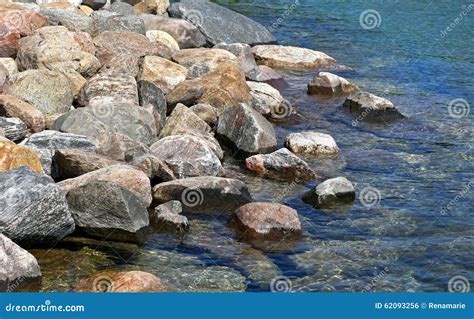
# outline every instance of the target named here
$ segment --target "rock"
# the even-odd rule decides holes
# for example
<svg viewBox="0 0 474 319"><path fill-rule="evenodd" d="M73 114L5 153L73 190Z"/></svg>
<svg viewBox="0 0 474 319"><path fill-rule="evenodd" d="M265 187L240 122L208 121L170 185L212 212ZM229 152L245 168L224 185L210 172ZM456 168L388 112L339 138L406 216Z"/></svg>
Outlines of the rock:
<svg viewBox="0 0 474 319"><path fill-rule="evenodd" d="M220 63L230 61L236 61L237 57L228 51L220 49L196 48L194 49L183 49L176 52L172 55L172 60L186 68L189 72L189 78L197 78L217 68Z"/></svg>
<svg viewBox="0 0 474 319"><path fill-rule="evenodd" d="M246 81L251 90L252 101L251 106L261 114L265 116L276 118L282 118L291 115L292 110L288 103L285 100L278 90L277 90L270 85L266 83L255 82L251 81Z"/></svg>
<svg viewBox="0 0 474 319"><path fill-rule="evenodd" d="M314 205L317 207L325 207L330 206L334 204L348 202L352 202L355 198L355 190L351 182L344 177L338 177L336 178L329 179L321 183L310 191L304 194L303 201Z"/></svg>
<svg viewBox="0 0 474 319"><path fill-rule="evenodd" d="M63 150L57 150L52 159L52 170L51 175L57 180L62 180L77 177L96 170L118 164L118 162L90 151L65 149Z"/></svg>
<svg viewBox="0 0 474 319"><path fill-rule="evenodd" d="M12 76L14 74L18 72L17 64L13 58L0 58L0 65L4 65L2 66L5 67L8 72L7 73L8 76Z"/></svg>
<svg viewBox="0 0 474 319"><path fill-rule="evenodd" d="M67 194L73 190L94 182L100 182L104 181L113 183L118 185L122 188L125 189L133 194L147 207L151 204L152 199L150 182L147 176L141 171L131 166L119 164L121 165L115 165L96 170L74 178L65 180L59 183L58 184L66 194Z"/></svg>
<svg viewBox="0 0 474 319"><path fill-rule="evenodd" d="M176 41L181 49L200 47L204 46L206 43L206 39L197 27L187 21L180 19L176 19L148 14L141 14L140 17L144 20L146 31L154 30L158 30L166 32L172 36Z"/></svg>
<svg viewBox="0 0 474 319"><path fill-rule="evenodd" d="M86 82L86 80L81 74L74 70L70 68L66 68L57 72L61 73L67 80L72 93L74 97L74 99L76 99L79 92L82 87Z"/></svg>
<svg viewBox="0 0 474 319"><path fill-rule="evenodd" d="M166 13L169 6L170 5L169 0L144 0L144 2L147 12L149 12L158 15L162 15Z"/></svg>
<svg viewBox="0 0 474 319"><path fill-rule="evenodd" d="M162 90L152 83L148 81L142 80L137 81L138 85L139 102L140 106L147 108L150 105L152 105L154 110L159 114L160 118L160 129L163 127L166 119L167 105L165 96Z"/></svg>
<svg viewBox="0 0 474 319"><path fill-rule="evenodd" d="M251 75L247 77L249 81L263 82L267 83L278 89L288 87L288 84L278 72L267 66L263 65L259 65L258 70L255 74L251 74Z"/></svg>
<svg viewBox="0 0 474 319"><path fill-rule="evenodd" d="M391 119L402 118L403 116L396 108L393 103L386 99L367 92L358 92L351 95L345 100L344 105L347 108L352 112L359 114L358 120L368 120L368 121L380 119L384 120Z"/></svg>
<svg viewBox="0 0 474 319"><path fill-rule="evenodd" d="M108 157L115 160L128 162L129 163L133 162L136 159L145 155L149 155L151 151L148 146L123 134L110 132L108 132L104 135L99 135L100 141L100 147L97 153Z"/></svg>
<svg viewBox="0 0 474 319"><path fill-rule="evenodd" d="M161 139L152 145L151 148L155 156L161 160L173 171L177 178L182 178L198 176L213 176L222 175L224 170L219 159L209 145L203 139L187 134L175 135L166 137Z"/></svg>
<svg viewBox="0 0 474 319"><path fill-rule="evenodd" d="M46 174L50 175L54 178L56 178L54 170L52 167L52 159L56 151L60 149L65 150L74 150L93 151L97 150L98 146L86 137L86 136L47 130L42 132L33 134L23 142L24 145L29 147L35 151L40 157L42 166Z"/></svg>
<svg viewBox="0 0 474 319"><path fill-rule="evenodd" d="M78 134L86 136L102 148L112 143L112 134L117 133L125 135L135 141L150 145L156 140L156 133L155 120L151 114L142 108L133 105L111 101L108 103L97 103L86 108L82 108L74 110L58 118L54 124L53 129L58 131ZM88 126L83 124L88 122Z"/></svg>
<svg viewBox="0 0 474 319"><path fill-rule="evenodd" d="M258 45L252 48L253 53L257 62L273 68L301 70L312 70L321 68L334 67L337 65L337 61L324 53L304 48L288 46L274 45Z"/></svg>
<svg viewBox="0 0 474 319"><path fill-rule="evenodd" d="M24 139L28 133L28 129L26 124L22 120L18 118L10 118L0 117L0 130L5 137L10 140L16 142L20 141Z"/></svg>
<svg viewBox="0 0 474 319"><path fill-rule="evenodd" d="M182 134L190 135L196 137L200 139L211 149L220 160L222 160L224 156L224 153L219 143L215 137L209 133L205 131L188 127L181 127L176 129L175 134L176 135L184 135Z"/></svg>
<svg viewBox="0 0 474 319"><path fill-rule="evenodd" d="M158 277L146 272L138 271L129 271L127 272L104 272L96 274L92 277L80 280L75 289L76 292L161 292L166 291L166 289Z"/></svg>
<svg viewBox="0 0 474 319"><path fill-rule="evenodd" d="M91 237L116 241L143 243L145 240L147 229L149 223L148 214L146 207L141 199L128 190L122 187L117 183L104 180L91 180L87 181L83 181L80 186L75 187L68 191L66 196L72 216L76 225L80 231Z"/></svg>
<svg viewBox="0 0 474 319"><path fill-rule="evenodd" d="M119 13L103 11L97 11L91 14L92 21L93 27L93 35L98 35L103 32L107 31L120 32L132 32L144 35L145 33L145 26L143 20L139 17L135 15L120 15ZM123 5L127 5L124 2Z"/></svg>
<svg viewBox="0 0 474 319"><path fill-rule="evenodd" d="M317 94L334 96L349 95L360 90L357 85L352 84L344 78L338 76L328 72L319 72L318 76L314 77L312 81L308 84L308 94L317 95Z"/></svg>
<svg viewBox="0 0 474 319"><path fill-rule="evenodd" d="M188 70L184 67L180 65L163 58L155 56L146 56L142 64L140 74L138 80L145 80L154 84L163 91L164 94L167 94L175 88L178 84L186 79L188 75Z"/></svg>
<svg viewBox="0 0 474 319"><path fill-rule="evenodd" d="M65 68L70 68L80 73L86 77L95 74L100 67L100 64L96 57L89 53L82 50L82 47L75 41L73 33L63 26L49 26L37 30L31 35L21 39L17 60L18 65L21 70L34 69L40 69L44 68L55 71L59 71Z"/></svg>
<svg viewBox="0 0 474 319"><path fill-rule="evenodd" d="M75 41L81 46L82 51L95 55L95 49L92 38L90 34L86 32L74 32L73 36Z"/></svg>
<svg viewBox="0 0 474 319"><path fill-rule="evenodd" d="M65 26L68 30L76 32L83 32L92 33L92 19L87 15L70 10L66 9L61 9L50 8L46 9L42 9L40 12L48 19L48 24L54 26Z"/></svg>
<svg viewBox="0 0 474 319"><path fill-rule="evenodd" d="M184 212L232 212L237 208L252 201L252 198L245 183L239 180L208 176L196 177L177 180L159 184L153 188L153 197L155 202L159 204L174 200L182 201Z"/></svg>
<svg viewBox="0 0 474 319"><path fill-rule="evenodd" d="M73 232L75 227L65 199L64 194L51 178L45 175L37 175L27 167L20 167L9 171L0 175L0 232L17 243L25 246L40 245L53 245L60 240Z"/></svg>
<svg viewBox="0 0 474 319"><path fill-rule="evenodd" d="M69 111L73 102L73 95L66 77L60 73L46 70L29 70L13 75L10 79L11 84L8 93L32 105L45 115L57 113L63 113Z"/></svg>
<svg viewBox="0 0 474 319"><path fill-rule="evenodd" d="M171 181L176 179L176 178L173 172L168 166L155 156L151 154L147 154L140 157L137 157L132 160L131 163L133 165L138 169L145 173L153 182L153 184L161 182Z"/></svg>
<svg viewBox="0 0 474 319"><path fill-rule="evenodd" d="M180 49L179 45L176 41L169 33L163 31L157 30L150 30L145 32L148 39L152 42L157 43L164 45L173 51L181 50Z"/></svg>
<svg viewBox="0 0 474 319"><path fill-rule="evenodd" d="M0 33L2 36L0 39L0 57L15 57L19 48L20 34L17 30L9 26L2 22L0 22Z"/></svg>
<svg viewBox="0 0 474 319"><path fill-rule="evenodd" d="M106 105L112 103L126 103L138 105L139 103L137 83L133 76L126 74L122 74L113 69L108 71L100 72L89 79L81 89L78 96L78 103L83 106L92 105Z"/></svg>
<svg viewBox="0 0 474 319"><path fill-rule="evenodd" d="M87 6L93 9L94 10L98 10L107 4L107 0L82 0L82 4Z"/></svg>
<svg viewBox="0 0 474 319"><path fill-rule="evenodd" d="M43 173L40 160L38 156L35 151L30 148L21 145L17 145L10 141L0 141L0 172L4 172L20 167L24 166L28 167L34 171L38 173Z"/></svg>
<svg viewBox="0 0 474 319"><path fill-rule="evenodd" d="M173 200L163 204L159 205L155 208L155 211L157 222L161 229L169 229L177 231L183 231L189 228L188 220L185 216L179 215L182 211L182 205L180 201Z"/></svg>
<svg viewBox="0 0 474 319"><path fill-rule="evenodd" d="M205 132L210 132L211 130L210 126L200 118L191 110L183 104L178 104L175 108L171 114L167 119L164 127L161 133L161 136L164 137L178 134L182 129L190 128L193 129L201 130Z"/></svg>
<svg viewBox="0 0 474 319"><path fill-rule="evenodd" d="M308 164L292 153L287 148L282 148L270 154L260 154L249 157L245 160L245 162L247 169L261 175L272 178L286 180L303 183L312 181L319 176L310 168Z"/></svg>
<svg viewBox="0 0 474 319"><path fill-rule="evenodd" d="M239 151L250 154L261 153L267 153L276 150L277 142L273 126L263 116L253 109L247 106L240 104L226 109L220 116L218 121L217 132L220 138L226 142L230 142Z"/></svg>
<svg viewBox="0 0 474 319"><path fill-rule="evenodd" d="M218 5L210 2L199 0L183 0L178 3L172 4L168 11L171 17L185 19L195 25L204 35L211 46L221 42L232 43L246 43L251 45L269 43L275 43L276 41L273 35L262 25L240 14Z"/></svg>
<svg viewBox="0 0 474 319"><path fill-rule="evenodd" d="M22 284L33 279L41 277L41 271L36 258L28 252L17 245L11 240L2 234L0 234L0 291L13 292Z"/></svg>
<svg viewBox="0 0 474 319"><path fill-rule="evenodd" d="M211 105L207 104L200 103L200 104L193 105L190 109L192 111L200 118L205 122L208 124L212 124L217 122L218 117L218 113L217 112Z"/></svg>
<svg viewBox="0 0 474 319"><path fill-rule="evenodd" d="M44 115L36 108L30 104L22 101L14 96L8 95L0 95L0 116L9 117L15 117L20 119L24 123L25 123L29 130L33 132L39 132L45 129L45 122Z"/></svg>
<svg viewBox="0 0 474 319"><path fill-rule="evenodd" d="M111 6L106 9L107 10L111 12L117 13L117 14L125 16L130 15L136 15L135 10L132 5L128 4L129 3L118 1L116 1L112 3Z"/></svg>
<svg viewBox="0 0 474 319"><path fill-rule="evenodd" d="M250 240L261 239L269 239L278 240L281 242L295 238L300 236L302 232L301 223L299 219L297 211L287 206L276 203L255 202L249 203L238 208L233 215L233 220L240 231L244 232L243 237Z"/></svg>
<svg viewBox="0 0 474 319"><path fill-rule="evenodd" d="M252 53L251 47L247 44L241 43L234 43L228 44L224 43L220 43L213 47L216 49L222 49L226 50L230 52L236 56L238 60L238 64L245 74L247 78L255 78L260 72L259 68L256 63L255 59Z"/></svg>
<svg viewBox="0 0 474 319"><path fill-rule="evenodd" d="M323 154L334 154L339 152L339 149L334 139L330 135L322 133L311 131L306 132L292 133L287 136L285 140L285 146L291 151L298 154L310 154L314 155Z"/></svg>
<svg viewBox="0 0 474 319"><path fill-rule="evenodd" d="M88 6L84 5L80 5L79 8L82 13L88 16L90 16L94 11L93 9Z"/></svg>

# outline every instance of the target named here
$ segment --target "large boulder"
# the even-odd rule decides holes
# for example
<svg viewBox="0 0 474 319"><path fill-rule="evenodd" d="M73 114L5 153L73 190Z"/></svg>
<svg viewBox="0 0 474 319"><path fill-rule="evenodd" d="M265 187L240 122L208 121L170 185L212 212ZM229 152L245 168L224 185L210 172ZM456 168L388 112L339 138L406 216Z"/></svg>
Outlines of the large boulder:
<svg viewBox="0 0 474 319"><path fill-rule="evenodd" d="M158 141L151 146L154 155L167 164L174 173L177 178L182 178L198 176L215 176L222 175L224 170L220 161L213 149L209 146L207 141L195 136L186 134L174 135L163 138Z"/></svg>
<svg viewBox="0 0 474 319"><path fill-rule="evenodd" d="M138 78L140 80L145 80L154 84L166 94L173 90L177 85L186 79L188 75L188 71L185 67L163 58L155 56L146 56L143 61L140 74Z"/></svg>
<svg viewBox="0 0 474 319"><path fill-rule="evenodd" d="M239 180L208 176L196 177L177 180L159 184L153 188L153 197L155 202L159 204L174 200L181 201L184 212L232 212L237 208L244 204L252 202L252 198L245 183Z"/></svg>
<svg viewBox="0 0 474 319"><path fill-rule="evenodd" d="M0 233L0 291L12 292L23 283L30 280L41 277L41 271L36 258L4 235Z"/></svg>
<svg viewBox="0 0 474 319"><path fill-rule="evenodd" d="M23 72L17 73L10 77L10 85L8 93L32 105L45 115L60 113L64 113L70 110L73 102L73 94L66 77L60 73L47 70L28 70Z"/></svg>
<svg viewBox="0 0 474 319"><path fill-rule="evenodd" d="M345 95L349 95L358 91L359 91L359 87L356 85L351 83L344 78L328 72L319 72L308 85L308 94L317 95L317 94L321 95L338 96Z"/></svg>
<svg viewBox="0 0 474 319"><path fill-rule="evenodd" d="M221 49L211 48L213 49L205 48L196 48L192 49L183 49L176 52L171 56L172 60L186 68L189 72L189 78L197 78L217 68L220 63L228 61L236 61L237 57L229 51Z"/></svg>
<svg viewBox="0 0 474 319"><path fill-rule="evenodd" d="M334 139L328 134L310 131L305 132L291 133L286 137L285 142L285 146L290 150L295 153L300 154L310 154L314 155L323 154L334 154L339 152L339 149Z"/></svg>
<svg viewBox="0 0 474 319"><path fill-rule="evenodd" d="M141 14L140 17L144 20L145 24L146 31L154 30L158 30L166 32L172 36L176 40L179 46L182 49L200 47L204 46L206 44L206 40L202 33L191 23L185 20L158 16L150 14Z"/></svg>
<svg viewBox="0 0 474 319"><path fill-rule="evenodd" d="M179 134L182 130L187 128L200 130L206 132L211 132L211 127L198 116L190 109L186 106L182 104L178 104L173 111L169 117L168 117L161 133L161 136L164 137Z"/></svg>
<svg viewBox="0 0 474 319"><path fill-rule="evenodd" d="M0 95L0 116L10 117L14 117L18 118L24 122L27 126L31 132L39 132L45 129L45 120L44 116L37 108L30 104L21 100L14 96L8 95Z"/></svg>
<svg viewBox="0 0 474 319"><path fill-rule="evenodd" d="M218 121L217 132L224 142L228 142L239 151L250 154L263 153L267 153L276 149L277 143L274 129L271 123L266 120L262 115L255 110L243 104L239 104L228 108L221 114Z"/></svg>
<svg viewBox="0 0 474 319"><path fill-rule="evenodd" d="M85 136L69 133L64 133L56 131L47 130L39 133L36 133L32 135L22 143L35 151L40 157L42 166L45 173L55 178L57 177L52 166L52 159L56 151L60 149L69 150L74 150L95 151L99 147Z"/></svg>
<svg viewBox="0 0 474 319"><path fill-rule="evenodd" d="M34 171L38 173L44 173L41 165L40 159L35 151L28 147L21 145L16 145L15 143L8 141L0 141L0 172L5 172L23 166L28 167Z"/></svg>
<svg viewBox="0 0 474 319"><path fill-rule="evenodd" d="M370 121L377 120L384 120L402 118L403 116L392 103L387 99L375 95L367 92L358 92L351 95L345 100L344 105L347 108L351 111L359 115L357 120L366 120Z"/></svg>
<svg viewBox="0 0 474 319"><path fill-rule="evenodd" d="M314 205L317 207L325 207L333 205L339 203L351 203L355 198L355 191L354 187L351 182L344 177L338 177L336 178L329 179L321 183L311 190L304 194L303 201Z"/></svg>
<svg viewBox="0 0 474 319"><path fill-rule="evenodd" d="M15 142L18 142L24 139L28 133L28 128L26 124L22 120L18 118L10 118L0 117L0 133L8 139Z"/></svg>
<svg viewBox="0 0 474 319"><path fill-rule="evenodd" d="M70 213L68 207L64 194L60 188L54 183L52 179L45 175L38 175L26 167L21 167L2 174L0 174L0 232L7 236L15 242L25 246L42 245L54 244L74 231L75 225Z"/></svg>
<svg viewBox="0 0 474 319"><path fill-rule="evenodd" d="M81 279L74 290L77 292L165 292L167 289L162 283L159 278L150 273L139 271L129 271L127 272L102 272L88 278Z"/></svg>
<svg viewBox="0 0 474 319"><path fill-rule="evenodd" d="M334 67L338 66L336 60L322 52L312 50L304 48L288 46L274 45L259 45L251 48L257 62L273 68L281 69L310 70L322 68Z"/></svg>
<svg viewBox="0 0 474 319"><path fill-rule="evenodd" d="M239 42L240 43L246 43L251 45L277 42L274 36L262 25L240 14L230 10L217 4L202 0L183 0L179 2L172 4L168 11L171 17L186 19L197 27L204 35L207 41L212 45L222 42L231 43Z"/></svg>
<svg viewBox="0 0 474 319"><path fill-rule="evenodd" d="M245 160L246 168L260 175L276 179L280 179L304 183L315 179L319 176L310 168L308 164L292 153L287 148L282 148L270 154L260 154L249 157Z"/></svg>
<svg viewBox="0 0 474 319"><path fill-rule="evenodd" d="M78 229L91 237L115 241L132 242L141 243L145 241L149 219L146 207L142 200L128 190L122 187L117 183L106 181L96 181L92 180L70 190L66 196L72 216Z"/></svg>

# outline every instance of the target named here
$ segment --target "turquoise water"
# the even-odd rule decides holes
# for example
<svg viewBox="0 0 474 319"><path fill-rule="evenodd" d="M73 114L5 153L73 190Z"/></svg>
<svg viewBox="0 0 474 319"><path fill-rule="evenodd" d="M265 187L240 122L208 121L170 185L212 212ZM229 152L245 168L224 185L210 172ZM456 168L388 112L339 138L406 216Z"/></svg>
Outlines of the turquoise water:
<svg viewBox="0 0 474 319"><path fill-rule="evenodd" d="M358 196L353 205L331 210L319 210L305 204L300 199L302 193L315 185L294 185L251 177L246 178L254 197L259 200L280 201L298 210L304 229L303 238L292 251L265 253L235 239L233 231L227 226L227 214L190 215L190 233L182 236L162 233L153 235L143 249L120 244L109 248L92 242L87 249L80 245L74 250L36 251L45 274L41 290L71 290L77 278L102 270L140 269L154 273L180 291L269 291L273 279L283 276L286 284L294 291L448 291L448 281L455 276L463 276L473 284L474 280L474 252L473 190L474 164L473 111L467 114L474 101L474 9L443 38L441 34L463 11L463 1L301 1L288 10L293 1L250 1L217 1L256 20L269 27L283 17L274 33L281 44L301 46L325 52L353 69L337 73L359 85L362 89L389 98L407 118L394 123L379 124L353 123L356 118L341 107L343 100L314 98L306 95L306 86L315 72L283 72L289 86L282 93L293 105L300 115L276 126L280 145L288 133L310 129L332 134L341 149L338 156L321 158L305 158L313 168L328 177L345 176L355 184ZM364 29L359 22L360 13L370 9L377 11L381 18L379 26L370 30ZM453 99L464 99L467 103L452 111L450 116L448 105ZM367 195L362 202L359 194Z"/></svg>

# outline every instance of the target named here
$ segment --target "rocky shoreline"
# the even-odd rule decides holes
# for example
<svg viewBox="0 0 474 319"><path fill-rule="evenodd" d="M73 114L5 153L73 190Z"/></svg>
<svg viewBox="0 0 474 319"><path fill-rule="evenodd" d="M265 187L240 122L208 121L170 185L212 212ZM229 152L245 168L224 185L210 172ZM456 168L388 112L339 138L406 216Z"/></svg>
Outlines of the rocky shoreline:
<svg viewBox="0 0 474 319"><path fill-rule="evenodd" d="M298 113L298 105L292 105L278 90L284 81L278 72L282 70L297 70L317 73L308 86L308 94L345 98L344 107L354 115L355 121L391 121L404 117L388 99L360 91L358 86L332 73L346 67L324 53L303 48L278 45L273 35L263 26L242 15L203 0L186 0L170 5L168 0L127 1L110 3L104 0L91 0L49 3L37 0L37 3L8 2L0 4L0 254L0 291L13 291L29 282L41 280L41 270L35 257L26 250L49 248L78 237L107 242L143 245L152 231L163 231L181 234L193 231L188 219L195 213L222 213L228 220L226 227L235 231L237 238L258 252L291 250L304 232L296 209L274 202L256 202L241 176L226 165L229 160L237 161L247 175L299 184L320 182L314 189L302 195L303 201L316 207L350 204L356 196L352 182L343 177L326 178L303 160L302 156L319 157L340 153L337 143L330 135L315 131L305 131L288 134L284 141L276 138L275 126L282 125ZM174 291L167 279L137 269L136 271L99 273L90 278L77 278L77 291Z"/></svg>

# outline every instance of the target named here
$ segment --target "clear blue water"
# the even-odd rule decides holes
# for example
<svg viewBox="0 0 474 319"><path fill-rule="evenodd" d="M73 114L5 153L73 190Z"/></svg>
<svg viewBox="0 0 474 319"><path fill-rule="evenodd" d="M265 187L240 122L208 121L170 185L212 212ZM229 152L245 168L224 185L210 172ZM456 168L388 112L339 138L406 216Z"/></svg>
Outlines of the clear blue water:
<svg viewBox="0 0 474 319"><path fill-rule="evenodd" d="M306 87L315 72L282 72L290 86L282 92L302 116L299 120L277 126L277 134L281 145L287 133L311 129L332 134L341 149L339 156L323 158L305 158L314 169L329 177L345 176L354 183L359 194L369 189L380 195L374 206L363 206L358 197L353 205L335 210L320 210L304 204L299 197L315 184L299 186L250 177L246 179L256 199L283 202L299 211L305 235L293 251L264 253L236 240L233 231L226 226L227 215L190 216L191 232L184 237L168 234L155 234L145 247L125 254L118 248L106 253L82 249L76 252L75 263L57 266L47 258L40 258L46 266L44 290L69 290L79 276L106 269L138 269L153 272L181 291L209 290L220 291L238 290L268 291L272 280L278 276L288 277L293 291L447 291L450 278L463 276L474 285L474 225L473 212L474 148L473 111L461 118L450 116L447 105L454 99L463 99L474 106L474 10L470 11L445 37L440 34L462 13L464 1L341 1L300 1L289 15L284 14L293 1L215 1L244 14L269 27L284 15L284 20L274 32L280 44L300 46L323 51L353 69L337 73L359 85L362 89L385 97L392 101L407 118L393 123L351 125L355 117L341 107L343 100L311 97L306 95ZM381 18L380 26L371 30L362 29L359 19L361 13L369 9L376 10ZM82 255L87 262L79 263Z"/></svg>

